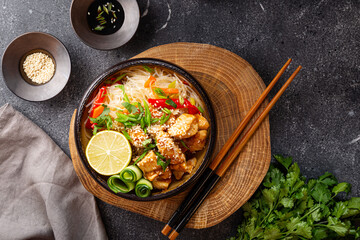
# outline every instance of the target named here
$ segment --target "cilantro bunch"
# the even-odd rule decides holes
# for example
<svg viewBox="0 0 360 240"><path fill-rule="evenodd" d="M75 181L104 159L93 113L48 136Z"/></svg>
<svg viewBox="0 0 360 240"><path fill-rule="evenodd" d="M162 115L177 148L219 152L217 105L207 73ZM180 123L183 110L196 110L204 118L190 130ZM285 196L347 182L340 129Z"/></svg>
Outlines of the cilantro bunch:
<svg viewBox="0 0 360 240"><path fill-rule="evenodd" d="M307 182L305 177L300 174L300 170L297 163L292 163L292 157L285 158L279 155L274 155L275 159L284 167L283 171L271 165L269 170L262 184L252 198L242 208L244 211L244 219L241 225L239 225L237 236L230 238L230 240L255 239L335 239L337 238L356 239L360 238L360 228L355 225L359 225L360 215L360 197L353 197L348 200L340 201L336 197L340 192L349 193L351 188L350 184L345 182L339 183L333 174L327 172L317 179L311 179Z"/></svg>

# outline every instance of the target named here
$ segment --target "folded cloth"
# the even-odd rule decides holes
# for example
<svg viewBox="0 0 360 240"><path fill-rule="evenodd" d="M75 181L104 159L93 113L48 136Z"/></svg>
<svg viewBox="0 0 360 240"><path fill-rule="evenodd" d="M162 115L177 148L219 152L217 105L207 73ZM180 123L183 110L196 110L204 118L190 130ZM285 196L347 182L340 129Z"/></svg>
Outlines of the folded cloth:
<svg viewBox="0 0 360 240"><path fill-rule="evenodd" d="M13 109L10 105L6 104L0 108L0 239L107 239L106 233L93 196L83 188L74 171L71 161L66 155L51 139L45 132L20 113Z"/></svg>

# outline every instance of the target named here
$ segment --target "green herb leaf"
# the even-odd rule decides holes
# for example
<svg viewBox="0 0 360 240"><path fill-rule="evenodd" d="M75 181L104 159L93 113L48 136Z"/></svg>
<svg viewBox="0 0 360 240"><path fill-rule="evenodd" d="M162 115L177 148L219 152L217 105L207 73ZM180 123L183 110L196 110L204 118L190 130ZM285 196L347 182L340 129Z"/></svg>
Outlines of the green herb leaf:
<svg viewBox="0 0 360 240"><path fill-rule="evenodd" d="M172 100L170 99L169 99L165 101L165 103L175 108L176 110L177 106L176 103Z"/></svg>
<svg viewBox="0 0 360 240"><path fill-rule="evenodd" d="M353 197L349 200L348 204L348 208L351 208L360 210L360 197Z"/></svg>
<svg viewBox="0 0 360 240"><path fill-rule="evenodd" d="M328 189L326 185L320 182L321 183L317 183L311 192L311 196L318 202L326 204L331 198L331 194L329 189Z"/></svg>
<svg viewBox="0 0 360 240"><path fill-rule="evenodd" d="M343 182L338 184L334 187L333 186L332 192L335 193L335 197L338 193L343 192L349 193L351 189L351 185L349 183Z"/></svg>
<svg viewBox="0 0 360 240"><path fill-rule="evenodd" d="M143 67L147 72L151 73L151 74L155 72L154 69L151 68L145 65L143 65Z"/></svg>
<svg viewBox="0 0 360 240"><path fill-rule="evenodd" d="M288 157L286 158L280 155L273 155L276 160L280 163L288 170L290 166L292 163L292 157Z"/></svg>
<svg viewBox="0 0 360 240"><path fill-rule="evenodd" d="M128 102L123 102L122 105L127 109L129 113L134 113L138 112L138 109L133 105Z"/></svg>
<svg viewBox="0 0 360 240"><path fill-rule="evenodd" d="M169 158L166 162L161 159L162 158L158 156L157 161L157 165L161 166L163 170L164 171L165 171L167 167L170 163L170 159Z"/></svg>
<svg viewBox="0 0 360 240"><path fill-rule="evenodd" d="M158 152L155 152L155 153L158 157L162 159L167 159L165 157Z"/></svg>
<svg viewBox="0 0 360 240"><path fill-rule="evenodd" d="M159 98L166 99L167 97L164 91L160 88L153 88L153 90Z"/></svg>

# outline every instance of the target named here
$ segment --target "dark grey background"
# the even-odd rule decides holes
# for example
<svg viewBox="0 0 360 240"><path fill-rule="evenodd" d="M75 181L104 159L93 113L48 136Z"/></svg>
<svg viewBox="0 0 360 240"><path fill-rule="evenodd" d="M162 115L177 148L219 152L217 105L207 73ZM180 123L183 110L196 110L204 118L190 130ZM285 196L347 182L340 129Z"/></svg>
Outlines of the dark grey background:
<svg viewBox="0 0 360 240"><path fill-rule="evenodd" d="M360 195L360 173L359 169L360 147L360 62L359 46L360 32L360 1L314 1L310 0L294 1L281 1L197 0L138 0L142 16L137 33L129 43L119 49L111 51L101 51L92 49L81 42L72 30L69 17L70 0L27 0L0 0L0 50L2 55L10 41L22 33L34 31L41 31L52 34L61 40L69 51L72 62L72 76L66 88L56 98L43 102L27 102L13 95L0 79L0 106L8 102L46 131L69 156L68 139L68 131L70 118L82 95L95 77L107 68L121 61L129 58L153 46L180 41L212 44L229 50L249 61L267 85L289 57L293 58L293 64L285 75L287 78L299 63L304 68L270 113L272 153L288 155L293 156L306 176L315 177L327 171L334 173L339 180L350 182L353 186L352 196ZM154 220L116 208L98 200L98 204L108 235L110 239L166 239L160 233L164 224ZM199 230L184 229L179 239L223 239L234 235L241 218L239 210L223 222L209 229Z"/></svg>

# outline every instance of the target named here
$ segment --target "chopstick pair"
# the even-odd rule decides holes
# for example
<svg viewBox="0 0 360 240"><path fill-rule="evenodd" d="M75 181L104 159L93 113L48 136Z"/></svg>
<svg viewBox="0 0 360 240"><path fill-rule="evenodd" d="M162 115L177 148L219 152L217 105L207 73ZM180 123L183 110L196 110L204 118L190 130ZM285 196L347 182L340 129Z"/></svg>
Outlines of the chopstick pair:
<svg viewBox="0 0 360 240"><path fill-rule="evenodd" d="M237 143L224 161L222 160L236 140L245 128L268 94L292 61L290 58L281 69L269 85L254 104L231 136L209 166L205 171L186 197L177 210L173 214L167 224L161 231L166 237L172 228L174 230L168 235L169 239L174 240L179 234L202 203L214 187L219 180L225 173L235 159L262 122L276 102L280 97L301 69L300 65L285 83L245 134L243 136L239 142Z"/></svg>

